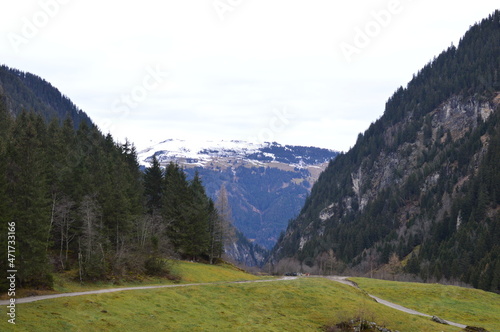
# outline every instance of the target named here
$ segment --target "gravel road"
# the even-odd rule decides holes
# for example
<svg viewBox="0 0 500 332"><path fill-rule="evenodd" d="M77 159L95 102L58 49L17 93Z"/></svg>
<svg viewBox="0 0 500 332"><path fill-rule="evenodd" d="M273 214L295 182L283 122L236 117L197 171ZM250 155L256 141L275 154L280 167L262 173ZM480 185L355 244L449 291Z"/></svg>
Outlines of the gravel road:
<svg viewBox="0 0 500 332"><path fill-rule="evenodd" d="M413 310L391 302L387 301L375 296L368 294L368 295L379 303L400 311L410 314L415 315L423 316L427 317L432 318L433 316L420 312ZM335 281L355 287L356 288L360 288L356 284L346 279L349 277L330 276L325 278ZM447 324L461 328L465 328L467 326L462 324L444 320Z"/></svg>
<svg viewBox="0 0 500 332"><path fill-rule="evenodd" d="M154 289L163 288L186 287L195 286L212 285L237 284L248 283L267 282L271 282L291 280L298 278L296 277L284 277L276 279L268 279L260 280L242 281L224 282L204 283L182 284L165 285L143 286L104 289L89 291L79 292L65 293L46 295L35 296L22 298L17 298L15 302L17 304L27 303L44 300L64 297L68 297L84 295L99 294L116 292L134 290L139 290ZM9 300L0 300L0 305L9 305Z"/></svg>

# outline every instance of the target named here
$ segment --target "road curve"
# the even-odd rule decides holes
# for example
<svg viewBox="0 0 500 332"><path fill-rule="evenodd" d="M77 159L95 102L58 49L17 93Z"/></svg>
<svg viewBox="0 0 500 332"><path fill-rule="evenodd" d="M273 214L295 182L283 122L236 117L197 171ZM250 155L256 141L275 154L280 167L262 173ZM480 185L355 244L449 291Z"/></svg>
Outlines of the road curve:
<svg viewBox="0 0 500 332"><path fill-rule="evenodd" d="M368 297L369 296L379 303L400 311L410 314L415 315L423 316L427 317L432 318L433 316L413 310L391 302L384 300L380 298L367 293ZM338 282L349 285L356 288L360 288L353 282L346 279L349 277L329 276L325 278ZM461 328L465 328L467 326L465 325L453 322L446 320L444 320L447 324Z"/></svg>

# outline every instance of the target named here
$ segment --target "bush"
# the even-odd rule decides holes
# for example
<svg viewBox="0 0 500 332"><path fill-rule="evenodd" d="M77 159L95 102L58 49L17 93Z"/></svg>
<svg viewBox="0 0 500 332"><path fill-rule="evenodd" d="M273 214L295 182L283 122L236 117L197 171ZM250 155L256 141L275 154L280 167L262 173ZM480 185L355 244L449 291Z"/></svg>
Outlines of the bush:
<svg viewBox="0 0 500 332"><path fill-rule="evenodd" d="M170 272L170 267L166 260L163 259L159 257L149 257L145 262L145 266L146 274L150 275L151 276L169 276Z"/></svg>

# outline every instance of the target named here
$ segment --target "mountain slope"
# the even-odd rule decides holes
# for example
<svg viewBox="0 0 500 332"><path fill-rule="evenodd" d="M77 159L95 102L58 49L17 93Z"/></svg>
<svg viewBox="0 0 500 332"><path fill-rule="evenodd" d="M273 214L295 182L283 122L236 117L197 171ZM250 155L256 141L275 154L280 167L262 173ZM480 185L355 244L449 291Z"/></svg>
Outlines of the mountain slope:
<svg viewBox="0 0 500 332"><path fill-rule="evenodd" d="M405 271L417 274L423 279L459 279L484 289L500 291L500 221L499 208L500 186L498 154L500 87L500 12L497 11L488 18L472 27L461 40L458 48L452 46L420 71L405 88L399 88L387 102L384 115L359 136L356 144L351 150L332 161L313 188L298 218L292 220L273 251L272 260L294 259L306 267L321 269L329 256L337 269L347 266L362 271L388 263L390 255L400 259L409 258Z"/></svg>
<svg viewBox="0 0 500 332"><path fill-rule="evenodd" d="M48 82L38 76L1 65L0 68L0 97L5 99L5 103L10 113L17 117L23 110L28 111L33 111L37 114L41 115L47 122L56 119L61 123L67 118L71 119L76 130L82 121L92 126L92 122L85 112L81 111L70 99L65 96Z"/></svg>
<svg viewBox="0 0 500 332"><path fill-rule="evenodd" d="M245 236L260 245L269 248L274 245L279 235L286 227L287 221L297 215L311 187L330 159L334 158L338 153L329 149L283 145L276 143L256 144L242 141L198 142L168 139L139 153L139 161L144 167L148 166L153 154L164 165L170 162L180 163L191 178L197 171L202 179L208 194L215 199L222 184L226 187L235 225Z"/></svg>

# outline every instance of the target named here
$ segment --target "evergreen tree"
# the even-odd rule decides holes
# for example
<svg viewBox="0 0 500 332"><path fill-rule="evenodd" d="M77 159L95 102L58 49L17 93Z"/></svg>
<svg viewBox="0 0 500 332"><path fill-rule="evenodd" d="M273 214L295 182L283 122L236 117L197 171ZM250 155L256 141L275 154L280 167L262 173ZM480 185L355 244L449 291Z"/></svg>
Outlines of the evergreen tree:
<svg viewBox="0 0 500 332"><path fill-rule="evenodd" d="M193 257L205 256L209 253L210 237L209 232L210 210L209 210L211 203L205 192L205 191L198 173L196 173L189 186L191 198L189 204L190 205L189 210L187 226L185 230L187 236L186 237L188 241L185 243L186 247L186 254Z"/></svg>
<svg viewBox="0 0 500 332"><path fill-rule="evenodd" d="M147 212L152 214L156 211L161 211L163 204L163 197L165 188L165 184L164 173L161 168L159 162L155 156L153 156L153 160L151 162L151 166L147 168L144 172L144 191L146 203Z"/></svg>
<svg viewBox="0 0 500 332"><path fill-rule="evenodd" d="M163 215L167 228L167 233L169 238L172 242L176 251L183 255L187 254L186 251L186 244L189 240L189 236L187 231L189 222L188 215L190 206L189 203L191 198L190 194L189 185L186 179L186 176L176 163L170 163L165 172L165 188L163 200Z"/></svg>

